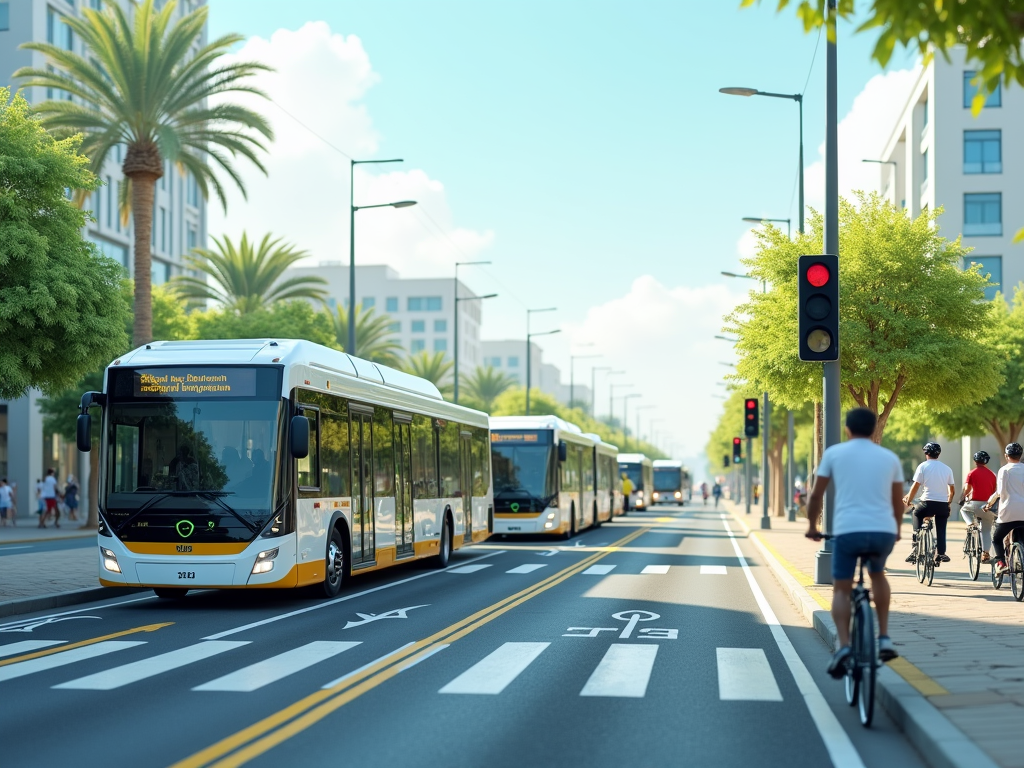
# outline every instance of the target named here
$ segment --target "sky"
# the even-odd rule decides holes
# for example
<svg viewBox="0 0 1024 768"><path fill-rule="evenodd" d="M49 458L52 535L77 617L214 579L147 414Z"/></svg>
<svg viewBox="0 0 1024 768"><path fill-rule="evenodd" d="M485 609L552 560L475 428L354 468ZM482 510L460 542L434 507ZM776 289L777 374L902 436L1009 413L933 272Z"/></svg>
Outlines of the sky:
<svg viewBox="0 0 1024 768"><path fill-rule="evenodd" d="M273 101L248 100L270 118L277 135L266 162L268 177L241 163L249 200L232 192L228 215L210 204L210 234L274 233L311 252L310 262L348 259L349 159L400 159L404 162L357 168L354 193L358 206L413 198L415 208L364 210L357 215L357 263L389 263L407 277L452 275L455 261L488 260L491 266L461 268L460 276L476 292L500 294L483 305L482 338L524 338L527 307L559 307L534 319L534 331L558 328L562 333L541 339L545 361L559 365L567 382L570 354L601 354L601 358L577 362L577 377L589 381L591 364L625 370L613 379L598 375L598 414L607 410L609 381L633 386L618 391L641 394L643 434L657 430L661 446L703 471L703 446L721 411L723 363L734 359L729 343L715 339L725 314L745 297L748 281L724 278L720 271L743 272L740 258L753 252L747 216L797 218L798 111L792 100L722 96L722 86L747 86L780 93L803 93L807 205L820 208L823 198L825 40L805 33L791 9L777 15L772 0L741 11L738 1L462 0L350 2L346 0L210 0L210 37L232 32L247 38L232 53L239 60L261 60L277 70L256 80ZM915 77L915 58L899 51L885 72L869 60L873 39L842 23L839 44L840 190L878 189L880 166L860 162L877 155Z"/></svg>

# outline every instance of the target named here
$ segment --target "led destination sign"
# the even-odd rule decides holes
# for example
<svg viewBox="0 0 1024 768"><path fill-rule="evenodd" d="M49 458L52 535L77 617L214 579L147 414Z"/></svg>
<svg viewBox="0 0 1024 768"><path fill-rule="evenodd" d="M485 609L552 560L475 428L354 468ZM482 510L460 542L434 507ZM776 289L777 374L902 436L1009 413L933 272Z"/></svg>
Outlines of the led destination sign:
<svg viewBox="0 0 1024 768"><path fill-rule="evenodd" d="M193 368L182 367L178 368L142 369L134 372L134 396L139 397L216 397L231 396L251 397L256 395L256 370L249 368L218 368L202 367Z"/></svg>
<svg viewBox="0 0 1024 768"><path fill-rule="evenodd" d="M519 431L515 432L505 431L491 431L491 443L550 443L550 433L546 431Z"/></svg>

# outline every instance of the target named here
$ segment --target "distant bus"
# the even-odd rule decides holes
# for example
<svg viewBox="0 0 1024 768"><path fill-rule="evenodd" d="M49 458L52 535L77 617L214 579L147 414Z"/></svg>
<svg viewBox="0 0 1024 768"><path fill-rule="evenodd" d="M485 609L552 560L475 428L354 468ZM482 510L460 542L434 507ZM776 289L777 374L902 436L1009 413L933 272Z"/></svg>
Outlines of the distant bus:
<svg viewBox="0 0 1024 768"><path fill-rule="evenodd" d="M597 525L610 520L623 513L622 503L621 481L617 465L618 448L614 445L604 442L600 436L589 432L586 436L594 439L595 462L597 470Z"/></svg>
<svg viewBox="0 0 1024 768"><path fill-rule="evenodd" d="M628 502L628 509L643 509L651 506L653 502L653 463L645 454L631 453L633 454L619 454L617 458L621 489L621 475L627 475L633 484L633 491Z"/></svg>
<svg viewBox="0 0 1024 768"><path fill-rule="evenodd" d="M680 506L685 503L689 486L689 478L685 468L681 462L673 460L654 460L653 465L653 490L652 499L654 504L668 504L675 503Z"/></svg>
<svg viewBox="0 0 1024 768"><path fill-rule="evenodd" d="M551 534L569 538L598 522L596 443L593 437L584 435L579 427L554 416L491 417L491 455L494 478L494 534Z"/></svg>
<svg viewBox="0 0 1024 768"><path fill-rule="evenodd" d="M103 392L85 393L79 424L79 448L89 450L90 405L101 405L99 572L103 586L152 586L160 597L181 597L191 588L267 588L318 585L326 596L338 595L349 576L383 568L397 562L429 557L443 567L454 549L490 536L492 499L487 415L445 402L433 383L304 340L255 340L153 342L122 356L106 369Z"/></svg>

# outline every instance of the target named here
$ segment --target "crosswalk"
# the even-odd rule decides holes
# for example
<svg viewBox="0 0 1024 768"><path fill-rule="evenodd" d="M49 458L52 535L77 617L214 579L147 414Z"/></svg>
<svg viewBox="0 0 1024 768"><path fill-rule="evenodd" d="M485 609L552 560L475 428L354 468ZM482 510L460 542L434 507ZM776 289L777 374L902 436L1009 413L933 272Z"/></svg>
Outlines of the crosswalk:
<svg viewBox="0 0 1024 768"><path fill-rule="evenodd" d="M621 574L640 575L666 575L674 570L678 570L693 566L677 566L659 563L650 563L641 567L634 565L625 566L620 569L618 565L612 564L594 564L582 572L583 575L608 575L614 571ZM450 568L445 572L449 574L464 575L481 572L493 566L488 563L478 563ZM528 574L548 567L548 563L525 563L505 571L506 574ZM725 565L706 564L699 567L699 575L726 575L728 571Z"/></svg>

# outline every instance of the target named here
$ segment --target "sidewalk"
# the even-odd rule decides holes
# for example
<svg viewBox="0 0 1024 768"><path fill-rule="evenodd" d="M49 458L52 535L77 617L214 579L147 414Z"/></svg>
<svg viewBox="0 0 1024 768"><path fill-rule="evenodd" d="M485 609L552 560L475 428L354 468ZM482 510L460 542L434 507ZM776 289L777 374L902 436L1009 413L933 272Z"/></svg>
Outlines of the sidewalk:
<svg viewBox="0 0 1024 768"><path fill-rule="evenodd" d="M1024 768L1024 604L1014 601L1007 581L998 592L991 585L988 565L984 566L977 582L970 581L962 554L964 524L950 520L947 552L952 561L937 569L932 587L918 583L912 566L903 561L909 550L910 522L904 523L903 538L888 561L888 574L893 591L889 631L902 657L886 666L911 686L997 764L1005 768ZM738 522L751 528L751 538L763 545L817 604L827 612L831 603L831 586L813 584L815 553L821 546L805 539L806 519L791 523L784 518L771 518L772 530L760 531L760 511L747 517L738 506L727 501L726 508ZM835 630L829 618L816 613L813 624L824 637ZM881 691L887 710L891 703ZM926 735L941 740L941 734ZM783 583L786 575L776 574Z"/></svg>
<svg viewBox="0 0 1024 768"><path fill-rule="evenodd" d="M46 528L38 528L38 518L34 513L30 516L19 514L14 526L9 525L0 527L0 545L92 536L96 534L95 528L86 530L84 516L76 521L70 521L62 515L60 528L55 528L51 521Z"/></svg>

